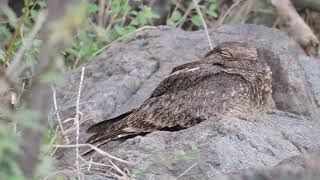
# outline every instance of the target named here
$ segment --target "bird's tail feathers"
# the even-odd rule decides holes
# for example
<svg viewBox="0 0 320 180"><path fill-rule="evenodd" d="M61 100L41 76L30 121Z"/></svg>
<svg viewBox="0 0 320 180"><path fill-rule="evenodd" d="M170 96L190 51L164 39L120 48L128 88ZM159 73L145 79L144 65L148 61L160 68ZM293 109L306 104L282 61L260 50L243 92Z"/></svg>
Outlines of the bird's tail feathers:
<svg viewBox="0 0 320 180"><path fill-rule="evenodd" d="M133 110L130 111L125 113L111 119L105 120L96 124L93 125L89 127L86 131L86 133L96 133L100 132L105 129L107 129L113 124L122 120L133 112Z"/></svg>

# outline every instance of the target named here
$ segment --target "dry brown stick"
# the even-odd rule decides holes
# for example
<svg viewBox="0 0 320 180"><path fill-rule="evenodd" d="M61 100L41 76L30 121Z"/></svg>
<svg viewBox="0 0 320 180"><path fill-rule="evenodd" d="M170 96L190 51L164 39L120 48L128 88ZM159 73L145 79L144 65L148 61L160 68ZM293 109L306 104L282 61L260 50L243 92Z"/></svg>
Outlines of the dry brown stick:
<svg viewBox="0 0 320 180"><path fill-rule="evenodd" d="M98 20L98 25L102 27L104 26L104 19L105 5L105 0L99 0L99 5Z"/></svg>
<svg viewBox="0 0 320 180"><path fill-rule="evenodd" d="M316 48L319 43L318 39L317 38L311 29L304 21L297 12L294 7L291 3L290 0L271 0L271 3L275 8L277 12L279 18L281 22L284 26L283 27L286 32L296 41L298 42L308 55L316 55Z"/></svg>

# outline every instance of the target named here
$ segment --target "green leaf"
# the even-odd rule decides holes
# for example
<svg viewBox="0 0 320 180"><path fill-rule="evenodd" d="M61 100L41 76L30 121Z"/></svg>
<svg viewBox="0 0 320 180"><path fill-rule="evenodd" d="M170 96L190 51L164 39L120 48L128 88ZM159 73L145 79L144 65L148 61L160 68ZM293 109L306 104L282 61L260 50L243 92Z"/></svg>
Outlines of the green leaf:
<svg viewBox="0 0 320 180"><path fill-rule="evenodd" d="M133 19L130 23L131 26L138 26L139 24L138 20L137 19Z"/></svg>
<svg viewBox="0 0 320 180"><path fill-rule="evenodd" d="M25 127L32 128L34 130L39 130L37 131L43 130L43 127L33 120L39 116L39 113L25 110L21 110L14 113L12 118L16 119L18 124Z"/></svg>
<svg viewBox="0 0 320 180"><path fill-rule="evenodd" d="M36 60L38 55L40 51L41 43L42 43L41 40L36 39L35 38L32 42L30 49L26 52L25 56L26 58L26 62L27 66L31 68L32 72L34 72L34 68L37 61Z"/></svg>
<svg viewBox="0 0 320 180"><path fill-rule="evenodd" d="M11 110L4 106L0 106L0 117L9 118L13 115L13 112Z"/></svg>
<svg viewBox="0 0 320 180"><path fill-rule="evenodd" d="M3 42L6 40L8 40L11 36L10 29L9 31L8 27L4 26L0 26L0 41Z"/></svg>
<svg viewBox="0 0 320 180"><path fill-rule="evenodd" d="M45 8L47 6L47 2L45 0L42 0L38 1L38 3L41 8Z"/></svg>
<svg viewBox="0 0 320 180"><path fill-rule="evenodd" d="M176 10L177 11L174 11L169 19L167 19L167 25L174 27L176 27L178 21L181 19L182 15L180 11Z"/></svg>
<svg viewBox="0 0 320 180"><path fill-rule="evenodd" d="M123 7L123 12L125 13L129 13L131 9L131 7L127 2Z"/></svg>
<svg viewBox="0 0 320 180"><path fill-rule="evenodd" d="M114 27L115 31L121 36L125 34L126 34L126 29L123 27L117 25L117 26Z"/></svg>
<svg viewBox="0 0 320 180"><path fill-rule="evenodd" d="M111 4L111 10L112 14L116 15L117 16L118 15L120 11L121 5L122 0L113 0Z"/></svg>
<svg viewBox="0 0 320 180"><path fill-rule="evenodd" d="M191 20L192 24L198 27L202 26L201 25L201 21L199 17L197 16L192 16Z"/></svg>
<svg viewBox="0 0 320 180"><path fill-rule="evenodd" d="M176 23L173 21L174 20L168 19L166 23L167 25L172 27L176 27Z"/></svg>
<svg viewBox="0 0 320 180"><path fill-rule="evenodd" d="M180 20L182 16L181 12L177 10L178 11L174 11L171 17L172 20L176 22Z"/></svg>
<svg viewBox="0 0 320 180"><path fill-rule="evenodd" d="M138 165L138 166L134 168L131 174L132 174L132 177L136 177L140 175L145 169L142 165Z"/></svg>
<svg viewBox="0 0 320 180"><path fill-rule="evenodd" d="M6 53L5 55L5 52L0 49L0 61L3 61L5 57Z"/></svg>
<svg viewBox="0 0 320 180"><path fill-rule="evenodd" d="M198 146L196 144L192 144L191 147L192 151L198 151Z"/></svg>
<svg viewBox="0 0 320 180"><path fill-rule="evenodd" d="M164 161L165 161L166 157L165 159L165 154L162 152L161 151L158 155L159 160Z"/></svg>
<svg viewBox="0 0 320 180"><path fill-rule="evenodd" d="M217 9L216 8L216 4L211 4L209 7L209 8L206 12L208 15L213 17L216 18L218 17L218 15L216 11Z"/></svg>
<svg viewBox="0 0 320 180"><path fill-rule="evenodd" d="M97 5L93 3L88 3L86 9L88 14L94 13L98 12L99 8L98 5Z"/></svg>

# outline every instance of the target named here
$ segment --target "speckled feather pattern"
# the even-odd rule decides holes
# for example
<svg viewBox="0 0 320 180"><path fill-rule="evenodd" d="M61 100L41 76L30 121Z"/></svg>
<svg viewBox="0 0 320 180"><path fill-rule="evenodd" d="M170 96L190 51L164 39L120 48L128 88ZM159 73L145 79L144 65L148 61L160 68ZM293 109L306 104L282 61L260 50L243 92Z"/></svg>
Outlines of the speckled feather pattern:
<svg viewBox="0 0 320 180"><path fill-rule="evenodd" d="M257 53L256 49L242 43L234 42L227 42L219 45L211 51L201 60L185 64L174 68L170 75L162 81L152 94L140 107L110 121L107 120L92 126L88 130L89 133L95 133L87 142L100 145L108 141L117 139L123 134L135 134L144 133L176 127L183 128L187 128L195 125L211 117L219 115L228 115L251 121L258 120L265 114L268 106L268 99L271 95L271 71L269 66L263 63L257 61Z"/></svg>

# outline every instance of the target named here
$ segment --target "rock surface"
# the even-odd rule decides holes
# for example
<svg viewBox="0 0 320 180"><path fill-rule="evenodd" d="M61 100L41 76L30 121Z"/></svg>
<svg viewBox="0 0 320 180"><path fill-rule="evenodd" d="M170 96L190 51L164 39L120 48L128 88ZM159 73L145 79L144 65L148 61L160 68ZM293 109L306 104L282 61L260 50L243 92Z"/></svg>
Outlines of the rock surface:
<svg viewBox="0 0 320 180"><path fill-rule="evenodd" d="M217 180L246 180L250 179L255 180L253 179L261 180L259 179L268 180L318 180L320 176L320 168L319 164L320 158L320 154L318 151L317 153L303 154L286 159L277 165L269 169L263 168L265 169L251 169L245 170L239 173L239 172L232 174L224 175L220 177L214 178Z"/></svg>
<svg viewBox="0 0 320 180"><path fill-rule="evenodd" d="M316 121L311 121L296 115L279 111L270 111L262 121L256 122L249 122L231 117L223 117L216 119L211 119L185 130L175 132L157 131L142 137L140 136L121 142L112 142L100 147L113 155L134 163L128 167L134 172L139 168L140 172L136 174L139 179L173 179L181 176L182 179L210 179L222 174L248 168L257 167L270 167L276 165L282 160L303 153L316 151L320 149L320 124ZM70 166L74 165L74 151L66 152L61 160ZM91 156L94 162L109 164L109 159L95 153ZM183 172L194 165L194 167L182 176Z"/></svg>
<svg viewBox="0 0 320 180"><path fill-rule="evenodd" d="M260 58L271 66L273 73L273 100L277 109L281 111L273 110L260 122L248 122L230 117L222 117L218 119L211 119L191 128L176 132L154 132L143 137L139 136L122 142L118 141L109 143L101 148L114 155L136 163L129 166L132 171L137 170L139 179L165 179L176 178L182 175L181 179L207 179L222 174L236 171L240 169L258 167L272 167L284 159L306 152L319 151L320 143L320 123L318 118L320 114L319 102L320 96L319 91L320 85L318 80L320 76L319 69L312 68L320 65L316 62L311 63L303 56L303 52L295 42L279 31L256 25L224 25L209 32L214 44L226 41L237 41L246 42L258 48ZM147 98L162 79L168 74L174 66L200 59L209 49L203 32L185 32L180 30L161 27L140 32L126 40L114 44L96 58L86 65L80 111L93 119L82 124L80 141L84 142L88 136L83 132L88 125L119 114L140 105ZM76 99L81 70L80 68L69 73L65 85L58 90L58 101L63 119L74 117ZM74 166L74 151L65 151L58 154L60 161L66 165ZM99 155L93 154L94 161L110 163ZM307 117L286 113L282 111L287 111ZM184 174L185 169L195 166Z"/></svg>

